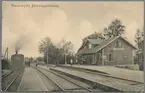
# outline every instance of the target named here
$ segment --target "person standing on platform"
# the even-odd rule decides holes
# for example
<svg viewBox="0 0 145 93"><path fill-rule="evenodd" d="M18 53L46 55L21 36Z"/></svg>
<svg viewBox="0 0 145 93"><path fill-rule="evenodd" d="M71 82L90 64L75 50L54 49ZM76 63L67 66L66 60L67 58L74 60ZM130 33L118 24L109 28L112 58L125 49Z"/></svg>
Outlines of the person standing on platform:
<svg viewBox="0 0 145 93"><path fill-rule="evenodd" d="M37 60L35 61L36 63L36 69L38 65L38 64Z"/></svg>
<svg viewBox="0 0 145 93"><path fill-rule="evenodd" d="M38 65L38 64L37 62L36 65L36 69Z"/></svg>
<svg viewBox="0 0 145 93"><path fill-rule="evenodd" d="M30 62L29 60L28 65L30 68Z"/></svg>
<svg viewBox="0 0 145 93"><path fill-rule="evenodd" d="M78 64L78 60L76 58L76 64Z"/></svg>
<svg viewBox="0 0 145 93"><path fill-rule="evenodd" d="M73 62L72 58L70 61L71 67L73 63Z"/></svg>

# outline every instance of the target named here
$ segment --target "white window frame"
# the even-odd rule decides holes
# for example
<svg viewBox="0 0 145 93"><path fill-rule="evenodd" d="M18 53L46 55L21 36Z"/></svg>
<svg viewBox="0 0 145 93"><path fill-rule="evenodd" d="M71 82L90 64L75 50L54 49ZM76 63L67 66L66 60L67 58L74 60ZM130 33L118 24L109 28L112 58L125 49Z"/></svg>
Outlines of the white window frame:
<svg viewBox="0 0 145 93"><path fill-rule="evenodd" d="M112 50L124 50L124 48L115 48Z"/></svg>
<svg viewBox="0 0 145 93"><path fill-rule="evenodd" d="M89 43L88 48L91 49L92 47L91 43L90 45Z"/></svg>

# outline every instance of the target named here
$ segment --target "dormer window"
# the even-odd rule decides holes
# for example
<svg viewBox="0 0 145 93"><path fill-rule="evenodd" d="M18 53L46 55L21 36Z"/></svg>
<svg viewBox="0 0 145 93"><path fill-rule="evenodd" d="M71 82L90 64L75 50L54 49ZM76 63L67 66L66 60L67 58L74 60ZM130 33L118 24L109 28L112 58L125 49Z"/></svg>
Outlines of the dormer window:
<svg viewBox="0 0 145 93"><path fill-rule="evenodd" d="M91 49L92 45L90 43L88 48Z"/></svg>

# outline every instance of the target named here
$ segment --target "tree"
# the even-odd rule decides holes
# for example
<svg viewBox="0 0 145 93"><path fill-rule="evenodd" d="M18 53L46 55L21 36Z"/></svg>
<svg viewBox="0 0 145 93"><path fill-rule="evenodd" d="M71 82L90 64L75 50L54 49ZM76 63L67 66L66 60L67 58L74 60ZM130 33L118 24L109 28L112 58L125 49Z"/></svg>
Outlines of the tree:
<svg viewBox="0 0 145 93"><path fill-rule="evenodd" d="M46 51L45 50L44 57L45 62L47 62L47 55L48 57L48 63L52 64L56 64L57 62L57 61L61 60L61 52L56 46L52 45L53 46L49 46L48 49L48 55Z"/></svg>
<svg viewBox="0 0 145 93"><path fill-rule="evenodd" d="M62 59L60 63L64 63L66 60L68 63L71 57L69 57L73 55L73 50L72 52L73 48L73 45L71 41L68 41L64 40L64 38L58 43L58 47L62 55Z"/></svg>
<svg viewBox="0 0 145 93"><path fill-rule="evenodd" d="M31 57L30 56L29 61L33 61L33 57Z"/></svg>
<svg viewBox="0 0 145 93"><path fill-rule="evenodd" d="M72 55L70 54L74 53L72 51L73 45L70 41L66 41L63 39L57 44L59 45L55 45L50 41L52 40L48 37L45 38L39 42L39 52L44 55L44 62L46 63L48 59L48 63L52 64L63 63L64 63L64 54Z"/></svg>
<svg viewBox="0 0 145 93"><path fill-rule="evenodd" d="M52 56L52 53L51 52L53 47L54 46L53 43L51 42L51 39L49 37L45 37L44 39L39 42L39 52L44 55L44 61L45 63L47 62L47 55L48 55L48 57L51 57ZM50 60L51 58L48 58ZM47 54L48 53L48 54Z"/></svg>
<svg viewBox="0 0 145 93"><path fill-rule="evenodd" d="M71 41L65 41L64 38L58 43L58 47L62 52L67 54L70 55L72 54L73 45Z"/></svg>
<svg viewBox="0 0 145 93"><path fill-rule="evenodd" d="M50 38L48 37L47 37L42 40L41 41L40 43L39 41L39 52L41 53L45 53L48 48L48 47L53 45Z"/></svg>
<svg viewBox="0 0 145 93"><path fill-rule="evenodd" d="M125 27L119 19L115 19L115 20L111 22L111 23L108 27L104 28L104 35L108 40L108 38L118 36L124 34L125 28Z"/></svg>
<svg viewBox="0 0 145 93"><path fill-rule="evenodd" d="M43 61L43 57L37 57L36 59L39 61Z"/></svg>
<svg viewBox="0 0 145 93"><path fill-rule="evenodd" d="M138 47L138 50L136 52L135 59L135 63L138 64L139 64L139 63L143 58L144 60L144 31L142 31L139 29L137 29L137 31L135 35L135 41Z"/></svg>
<svg viewBox="0 0 145 93"><path fill-rule="evenodd" d="M92 33L94 34L89 35L82 40L85 41L87 39L99 39L97 38L104 40L105 38L102 33L96 32Z"/></svg>
<svg viewBox="0 0 145 93"><path fill-rule="evenodd" d="M142 45L141 47L141 43L144 39L144 35L143 31L142 31L139 29L137 29L137 31L135 35L135 41L138 46L139 49L141 49Z"/></svg>

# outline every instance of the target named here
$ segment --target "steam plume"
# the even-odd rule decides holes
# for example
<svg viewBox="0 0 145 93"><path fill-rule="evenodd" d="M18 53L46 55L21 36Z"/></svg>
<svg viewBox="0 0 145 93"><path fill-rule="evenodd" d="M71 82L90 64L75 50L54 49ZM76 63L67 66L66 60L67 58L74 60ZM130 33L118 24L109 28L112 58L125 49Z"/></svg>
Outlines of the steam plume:
<svg viewBox="0 0 145 93"><path fill-rule="evenodd" d="M14 48L15 46L15 53L18 54L21 49L27 44L28 44L28 39L29 41L28 36L20 35L18 39L16 40L15 44Z"/></svg>

